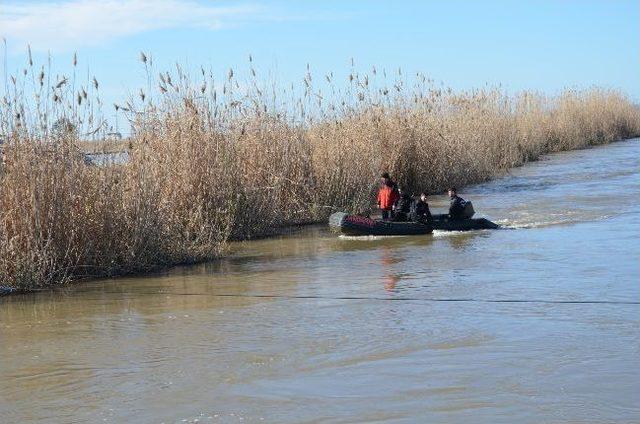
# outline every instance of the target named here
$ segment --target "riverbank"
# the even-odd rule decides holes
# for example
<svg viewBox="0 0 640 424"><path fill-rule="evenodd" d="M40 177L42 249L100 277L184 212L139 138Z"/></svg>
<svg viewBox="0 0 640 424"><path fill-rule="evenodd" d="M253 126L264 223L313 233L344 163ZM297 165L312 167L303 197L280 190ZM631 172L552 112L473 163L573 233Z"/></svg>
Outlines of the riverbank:
<svg viewBox="0 0 640 424"><path fill-rule="evenodd" d="M64 289L0 298L0 415L6 423L115 422L169 423L231 421L276 423L382 421L538 424L542 422L621 423L640 422L640 369L637 365L637 349L640 338L640 290L637 261L640 254L639 168L640 139L551 155L491 181L467 187L464 192L484 214L519 230L437 234L423 237L343 238L330 233L325 227L311 227L289 236L230 245L223 259L142 277L89 281ZM446 195L436 195L429 200L434 212L447 208Z"/></svg>
<svg viewBox="0 0 640 424"><path fill-rule="evenodd" d="M287 224L283 224L273 228L267 229L260 233L245 237L237 237L227 240L232 241L256 240L279 236L292 233L308 226L322 224L324 221L320 219L315 219ZM220 256L216 257L212 256L195 261L184 262L161 265L141 271L130 271L119 274L114 274L110 276L128 276L143 275L157 272L175 266L193 265L211 260L220 258ZM31 285L15 287L0 285L0 297L14 294L22 294L31 292L44 290L48 287L56 284L41 286ZM104 277L107 275L97 275L93 276L84 276L82 280L86 281L87 278L97 278ZM77 278L65 281L64 284L78 280Z"/></svg>
<svg viewBox="0 0 640 424"><path fill-rule="evenodd" d="M351 75L350 89L328 103L307 75L301 96L284 98L275 89L270 96L256 81L246 92L238 92L239 85L231 72L222 89L208 76L193 82L186 75L163 73L149 87L160 87L116 107L130 119L134 130L129 140L128 161L89 167L76 147L78 137L90 123L91 96L55 86L48 117L41 103L28 103L22 94L8 102L18 113L1 113L0 130L7 135L3 148L5 159L0 178L0 279L3 285L21 290L47 287L81 279L143 273L183 263L195 263L223 256L227 241L260 237L294 222L322 222L333 211L367 212L372 206L379 173L389 171L408 191L438 193L450 185L460 186L485 181L547 153L581 148L640 135L640 112L624 95L610 90L566 91L553 98L526 92L512 97L499 90L453 91L437 87L423 77L411 84L396 77L373 83L373 76ZM75 113L68 117L70 104Z"/></svg>

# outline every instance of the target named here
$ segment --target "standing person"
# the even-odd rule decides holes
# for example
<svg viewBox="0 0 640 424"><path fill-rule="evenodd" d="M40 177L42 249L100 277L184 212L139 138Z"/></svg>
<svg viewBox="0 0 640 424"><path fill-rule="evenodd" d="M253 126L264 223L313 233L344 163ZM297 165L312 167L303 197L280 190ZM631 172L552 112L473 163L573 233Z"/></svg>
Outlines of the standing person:
<svg viewBox="0 0 640 424"><path fill-rule="evenodd" d="M427 202L427 194L423 191L415 202L413 206L411 217L412 221L419 222L424 223L422 224L432 225L433 221L433 218L430 211L429 206Z"/></svg>
<svg viewBox="0 0 640 424"><path fill-rule="evenodd" d="M454 219L463 219L464 217L465 205L466 207L466 201L457 195L457 192L456 188L452 187L448 189L448 194L450 198L449 218Z"/></svg>
<svg viewBox="0 0 640 424"><path fill-rule="evenodd" d="M382 220L391 220L393 207L395 203L399 198L395 183L391 179L388 173L385 172L381 177L381 187L378 192L377 199L377 204L382 213Z"/></svg>
<svg viewBox="0 0 640 424"><path fill-rule="evenodd" d="M390 183L393 189L397 191L398 187L397 183L394 181L393 180L388 172L384 172L381 176L381 181L383 184L387 184Z"/></svg>

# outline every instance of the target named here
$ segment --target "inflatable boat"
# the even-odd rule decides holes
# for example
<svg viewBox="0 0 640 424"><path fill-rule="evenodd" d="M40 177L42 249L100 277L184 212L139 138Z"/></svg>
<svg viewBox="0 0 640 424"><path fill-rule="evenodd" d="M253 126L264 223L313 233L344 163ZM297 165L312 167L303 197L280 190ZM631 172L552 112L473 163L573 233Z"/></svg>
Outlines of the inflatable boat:
<svg viewBox="0 0 640 424"><path fill-rule="evenodd" d="M451 219L446 215L434 215L432 226L416 222L395 222L378 220L363 216L357 215L352 215L342 212L338 212L331 215L329 219L329 225L331 230L347 235L357 236L368 235L388 236L397 235L418 235L431 233L434 229L438 230L453 231L463 231L500 228L500 226L484 218Z"/></svg>
<svg viewBox="0 0 640 424"><path fill-rule="evenodd" d="M368 235L390 236L393 235L418 235L432 233L432 227L416 222L397 222L377 220L358 215L350 215L342 212L338 212L331 215L329 219L329 225L332 230L347 235L357 236Z"/></svg>

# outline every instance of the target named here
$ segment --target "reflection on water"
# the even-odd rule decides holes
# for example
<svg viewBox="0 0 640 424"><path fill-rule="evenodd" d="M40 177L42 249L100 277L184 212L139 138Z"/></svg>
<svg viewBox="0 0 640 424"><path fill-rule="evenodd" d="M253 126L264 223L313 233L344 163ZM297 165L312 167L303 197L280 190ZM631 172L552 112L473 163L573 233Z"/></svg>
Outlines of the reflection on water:
<svg viewBox="0 0 640 424"><path fill-rule="evenodd" d="M91 282L60 291L0 299L0 422L359 422L376 421L415 422L640 422L640 370L638 366L640 315L638 276L640 214L637 210L640 140L583 151L554 155L493 182L475 186L463 192L486 217L519 229L402 237L338 238L319 226L274 239L237 243L230 258L148 277ZM437 195L429 202L437 211L445 208L447 199Z"/></svg>
<svg viewBox="0 0 640 424"><path fill-rule="evenodd" d="M385 289L389 292L394 292L397 284L401 280L401 275L395 270L394 265L403 261L404 260L401 256L395 255L391 249L387 246L382 246L380 254L380 263L382 266L384 276L383 280Z"/></svg>

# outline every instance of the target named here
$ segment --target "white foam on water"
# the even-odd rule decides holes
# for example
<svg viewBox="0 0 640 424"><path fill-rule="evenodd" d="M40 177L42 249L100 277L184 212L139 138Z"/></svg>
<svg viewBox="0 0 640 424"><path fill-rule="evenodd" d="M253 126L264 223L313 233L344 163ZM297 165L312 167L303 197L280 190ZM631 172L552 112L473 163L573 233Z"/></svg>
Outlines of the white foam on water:
<svg viewBox="0 0 640 424"><path fill-rule="evenodd" d="M432 235L435 238L453 237L457 236L462 235L469 232L470 231L457 231L437 230L433 230Z"/></svg>
<svg viewBox="0 0 640 424"><path fill-rule="evenodd" d="M475 230L458 231L442 230L434 230L432 234L433 238L439 238L454 237L472 234L491 232L489 231L496 231L493 229L477 229Z"/></svg>
<svg viewBox="0 0 640 424"><path fill-rule="evenodd" d="M568 224L574 221L569 220L562 220L540 221L513 220L504 219L506 220L500 220L494 221L498 224L505 228L513 229L517 229L538 228L556 225Z"/></svg>
<svg viewBox="0 0 640 424"><path fill-rule="evenodd" d="M407 236L399 235L391 235L387 236L371 235L355 236L345 235L343 234L338 236L339 239L344 240L366 241L370 241L381 240L392 238L406 237Z"/></svg>
<svg viewBox="0 0 640 424"><path fill-rule="evenodd" d="M392 235L386 236L374 235L352 236L343 234L338 236L338 239L348 241L376 241L394 238L414 237L417 235ZM476 233L492 231L495 230L481 229L476 230L459 231L441 230L435 230L430 234L434 238L440 238L453 237L467 235L471 233ZM428 234L423 235L424 236L428 237ZM511 226L506 228L512 228Z"/></svg>
<svg viewBox="0 0 640 424"><path fill-rule="evenodd" d="M538 228L548 227L552 226L574 224L582 222L607 220L614 215L600 215L589 217L582 216L578 217L573 213L567 213L556 219L546 220L510 219L496 220L495 222L505 228L517 229Z"/></svg>

